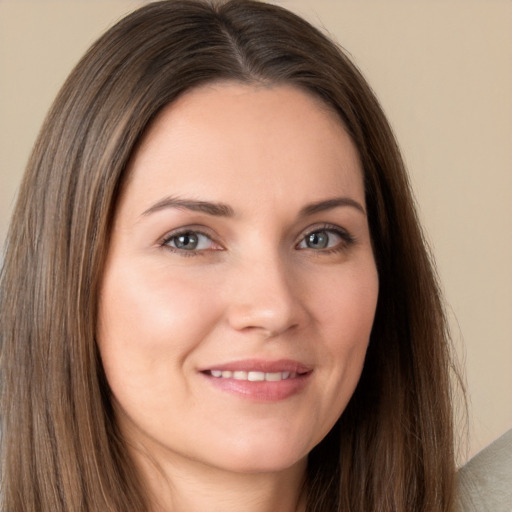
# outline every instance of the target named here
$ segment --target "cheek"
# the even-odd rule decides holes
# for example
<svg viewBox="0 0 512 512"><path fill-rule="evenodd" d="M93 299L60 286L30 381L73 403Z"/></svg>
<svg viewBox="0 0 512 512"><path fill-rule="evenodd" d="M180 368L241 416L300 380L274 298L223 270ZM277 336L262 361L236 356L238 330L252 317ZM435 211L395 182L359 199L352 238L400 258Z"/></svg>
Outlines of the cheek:
<svg viewBox="0 0 512 512"><path fill-rule="evenodd" d="M169 370L181 367L189 354L208 333L218 317L214 301L206 301L204 290L198 282L187 280L186 285L176 273L170 279L165 268L146 267L150 272L141 267L124 265L118 261L105 274L99 302L99 317L97 338L104 367L111 387L117 382L129 381L134 384L165 386L169 379ZM165 378L157 379L164 372Z"/></svg>
<svg viewBox="0 0 512 512"><path fill-rule="evenodd" d="M323 337L326 354L324 361L329 381L325 388L331 391L330 401L326 399L324 415L329 418L328 430L342 413L351 397L359 380L363 367L374 318L378 295L378 277L374 266L369 266L361 271L355 271L331 280L331 284L323 295L323 299L318 301L317 320L323 331Z"/></svg>
<svg viewBox="0 0 512 512"><path fill-rule="evenodd" d="M330 279L329 285L324 287L324 292L317 302L319 306L317 310L317 315L319 323L324 326L328 333L325 337L331 342L333 350L337 349L341 351L361 348L365 350L372 328L377 303L379 286L377 272L372 259L368 264L355 267Z"/></svg>

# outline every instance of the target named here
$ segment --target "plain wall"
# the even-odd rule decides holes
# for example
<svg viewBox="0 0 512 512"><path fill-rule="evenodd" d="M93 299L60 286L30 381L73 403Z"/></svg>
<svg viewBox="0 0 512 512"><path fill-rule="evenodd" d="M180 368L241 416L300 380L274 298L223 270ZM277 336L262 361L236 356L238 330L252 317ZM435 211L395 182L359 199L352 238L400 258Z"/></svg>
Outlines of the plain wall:
<svg viewBox="0 0 512 512"><path fill-rule="evenodd" d="M352 56L377 93L397 135L409 170L421 215L437 261L440 277L445 291L458 355L465 365L470 408L470 442L467 456L473 454L512 425L512 1L503 0L285 0L280 3L324 27ZM129 0L0 0L0 245L5 237L12 204L32 145L47 110L64 79L88 46L110 25L141 2Z"/></svg>

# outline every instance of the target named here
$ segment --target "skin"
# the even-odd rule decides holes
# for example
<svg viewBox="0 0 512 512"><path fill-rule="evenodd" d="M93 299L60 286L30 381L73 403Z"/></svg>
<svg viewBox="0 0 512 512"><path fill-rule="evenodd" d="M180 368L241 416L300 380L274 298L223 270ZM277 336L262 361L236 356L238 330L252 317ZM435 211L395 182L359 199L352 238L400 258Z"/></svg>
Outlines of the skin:
<svg viewBox="0 0 512 512"><path fill-rule="evenodd" d="M343 411L360 377L374 316L379 286L365 210L363 175L357 151L335 113L311 95L291 86L259 86L217 82L188 92L161 112L148 130L129 165L128 176L116 212L100 296L98 341L119 424L150 488L155 510L184 511L283 511L305 510L301 493L308 452L327 434ZM247 359L296 361L308 369L304 384L286 398L242 394L223 389L204 370ZM192 200L224 205L219 211L189 209ZM196 249L181 246L175 232L189 233L180 240L187 242L199 230ZM306 208L323 201L322 207ZM325 201L342 198L334 204Z"/></svg>

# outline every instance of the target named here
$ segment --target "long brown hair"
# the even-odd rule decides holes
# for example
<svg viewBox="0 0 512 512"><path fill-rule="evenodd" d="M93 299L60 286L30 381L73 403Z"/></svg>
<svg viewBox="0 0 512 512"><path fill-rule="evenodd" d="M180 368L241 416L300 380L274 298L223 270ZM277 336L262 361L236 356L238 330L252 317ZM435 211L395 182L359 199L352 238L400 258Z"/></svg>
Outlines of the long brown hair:
<svg viewBox="0 0 512 512"><path fill-rule="evenodd" d="M183 92L208 81L231 80L248 83L289 83L312 93L336 110L359 151L364 169L369 222L380 282L378 305L368 353L360 382L346 410L330 433L310 454L308 469L308 512L362 511L437 512L451 510L454 480L453 436L449 379L449 350L445 319L433 267L418 223L406 174L395 140L379 104L361 74L336 45L302 19L281 8L248 0L236 0L214 4L191 0L150 3L119 22L94 44L64 84L43 126L29 162L11 224L1 280L0 315L2 410L2 512L147 511L148 503L141 477L128 454L113 417L108 388L95 345L98 291L112 215L130 156L152 118Z"/></svg>

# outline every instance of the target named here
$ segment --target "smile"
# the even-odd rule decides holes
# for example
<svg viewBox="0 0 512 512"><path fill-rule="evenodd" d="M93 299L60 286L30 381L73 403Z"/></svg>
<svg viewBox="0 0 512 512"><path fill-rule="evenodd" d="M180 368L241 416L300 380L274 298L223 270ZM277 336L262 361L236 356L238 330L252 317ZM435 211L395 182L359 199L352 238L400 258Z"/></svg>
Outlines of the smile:
<svg viewBox="0 0 512 512"><path fill-rule="evenodd" d="M213 367L200 369L200 372L215 389L255 402L278 402L301 393L311 379L313 368L296 361L283 359L276 361L270 361L258 359L245 360L219 364Z"/></svg>
<svg viewBox="0 0 512 512"><path fill-rule="evenodd" d="M295 372L286 371L280 372L245 371L213 370L208 372L211 376L216 378L231 379L243 381L259 382L264 381L274 382L296 378L298 374Z"/></svg>

